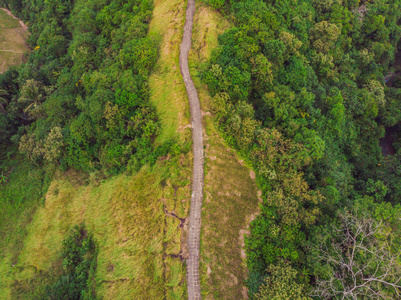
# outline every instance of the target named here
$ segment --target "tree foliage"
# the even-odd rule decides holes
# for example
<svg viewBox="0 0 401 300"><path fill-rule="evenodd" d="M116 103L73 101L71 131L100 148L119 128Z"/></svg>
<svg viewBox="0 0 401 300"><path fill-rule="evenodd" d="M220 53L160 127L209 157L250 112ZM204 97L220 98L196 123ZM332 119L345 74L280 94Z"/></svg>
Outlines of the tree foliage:
<svg viewBox="0 0 401 300"><path fill-rule="evenodd" d="M63 240L61 257L62 255L63 274L53 280L54 282L46 287L44 293L37 298L41 299L83 299L87 300L92 299L96 299L95 281L94 277L97 265L97 251L95 242L92 236L88 233L83 225L76 225L71 231L67 237Z"/></svg>
<svg viewBox="0 0 401 300"><path fill-rule="evenodd" d="M400 243L399 220L400 207L394 208L390 206L373 204L373 199L366 198L361 200L366 203L357 205L351 210L339 211L337 215L338 219L325 228L317 229L310 247L310 260L315 271L316 283L311 295L324 298L345 299L359 299L365 297L371 299L393 299L400 296L401 288L401 256L399 250ZM383 211L387 214L382 215Z"/></svg>
<svg viewBox="0 0 401 300"><path fill-rule="evenodd" d="M394 84L400 73L399 58L395 61L395 55L400 48L401 28L401 2L394 0L364 1L311 0L293 1L232 0L223 2L208 1L213 7L233 16L234 26L219 36L219 47L204 67L203 77L213 97L212 110L227 141L252 163L263 192L263 205L259 216L251 224L251 235L246 239L248 268L250 273L248 284L251 298L256 296L270 266L277 266L284 258L295 271L296 282L311 284L310 290L316 289L320 282L305 275L325 267L316 265L317 255L306 259L310 251L309 245L317 228L334 226L343 208L351 210L359 198L369 195L379 202L397 204L401 199L399 151L401 144L400 92ZM396 156L383 156L379 142L385 135L385 126L391 126L393 145ZM335 236L334 231L326 234L328 241ZM368 254L359 259L368 264ZM369 221L365 215L361 220ZM281 281L272 277L268 280Z"/></svg>
<svg viewBox="0 0 401 300"><path fill-rule="evenodd" d="M129 0L76 1L64 0L38 1L26 0L19 3L11 0L2 2L31 25L29 43L33 50L25 64L3 75L0 85L9 95L7 101L1 101L0 129L6 132L5 141L10 144L20 142L20 149L38 164L58 164L64 169L71 167L89 172L102 169L108 175L125 169L129 163L134 170L149 161L149 154L154 151L153 143L159 131L159 125L154 107L150 106L147 80L158 58L158 43L155 37L148 36L148 28L153 6L148 0Z"/></svg>
<svg viewBox="0 0 401 300"><path fill-rule="evenodd" d="M304 296L304 285L295 282L297 271L292 268L288 262L283 261L276 265L272 265L267 269L268 275L264 281L258 292L255 296L255 299L260 300L291 300L289 299L298 300L307 300L311 298Z"/></svg>

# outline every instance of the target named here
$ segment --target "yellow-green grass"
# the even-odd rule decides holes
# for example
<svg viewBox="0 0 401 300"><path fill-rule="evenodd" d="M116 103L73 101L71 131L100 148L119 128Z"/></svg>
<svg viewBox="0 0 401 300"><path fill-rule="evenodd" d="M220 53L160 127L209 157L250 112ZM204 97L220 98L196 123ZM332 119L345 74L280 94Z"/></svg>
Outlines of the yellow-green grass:
<svg viewBox="0 0 401 300"><path fill-rule="evenodd" d="M21 26L18 19L16 19L5 11L0 8L0 73L4 73L10 66L17 65L23 62L25 55L29 52L29 48L26 43L27 33L26 29Z"/></svg>
<svg viewBox="0 0 401 300"><path fill-rule="evenodd" d="M60 175L52 182L47 193L44 205L38 208L27 228L27 235L24 240L22 250L17 258L7 251L0 263L0 298L13 299L29 297L29 291L32 291L43 273L52 273L52 268L59 263L62 241L68 232L74 225L84 223L97 242L99 251L96 277L97 295L103 299L183 299L186 290L185 273L185 264L176 255L185 255L186 225L178 218L185 219L190 205L190 174L189 169L190 159L185 156L158 162L154 167L144 167L137 175L120 175L107 180L98 185L94 183L86 185L75 179L80 176L72 172ZM168 213L175 213L177 217L172 216Z"/></svg>
<svg viewBox="0 0 401 300"><path fill-rule="evenodd" d="M155 105L162 124L162 131L156 142L162 142L166 140L173 139L184 141L189 141L191 135L189 110L185 87L180 73L179 62L179 52L185 19L186 0L155 0L154 5L153 18L150 24L150 34L161 41L160 54L160 58L150 79L149 84L151 92L151 102Z"/></svg>
<svg viewBox="0 0 401 300"><path fill-rule="evenodd" d="M213 50L218 46L218 36L230 27L230 23L217 12L200 3L196 8L196 13L194 21L193 45L190 57L190 71L198 91L204 113L205 139L205 171L204 200L202 216L201 251L201 268L200 272L202 292L204 299L243 299L247 297L247 291L244 284L247 274L245 262L244 235L249 233L249 223L255 216L258 210L258 191L254 179L255 174L225 142L219 135L215 125L214 117L210 112L210 96L205 85L201 82L199 72L201 65L209 59Z"/></svg>

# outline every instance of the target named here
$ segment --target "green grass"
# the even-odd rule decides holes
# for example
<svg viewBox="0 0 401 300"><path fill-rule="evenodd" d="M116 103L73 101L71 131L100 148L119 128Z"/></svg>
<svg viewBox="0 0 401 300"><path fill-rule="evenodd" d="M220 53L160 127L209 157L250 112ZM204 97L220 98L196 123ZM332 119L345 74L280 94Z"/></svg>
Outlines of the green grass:
<svg viewBox="0 0 401 300"><path fill-rule="evenodd" d="M17 253L19 249L19 245L23 236L25 226L30 220L30 216L42 200L51 181L44 171L38 168L32 164L23 160L23 157L17 155L6 161L6 159L0 167L0 174L2 174L2 181L0 181L0 204L1 208L0 221L0 248L4 250L6 245L12 245L10 251ZM7 152L2 147L2 151ZM2 155L0 162L4 157Z"/></svg>
<svg viewBox="0 0 401 300"><path fill-rule="evenodd" d="M203 299L245 299L247 291L244 284L247 274L243 234L249 233L249 223L255 216L258 210L258 192L256 184L252 178L254 174L220 136L215 126L214 118L210 111L210 96L205 85L201 82L199 72L203 63L209 59L212 52L218 45L218 36L231 26L229 22L216 12L201 3L197 5L194 21L193 46L190 56L190 70L204 111L205 141L205 171L204 200L202 216L201 251L201 268L200 273Z"/></svg>
<svg viewBox="0 0 401 300"><path fill-rule="evenodd" d="M162 124L162 132L158 137L156 142L161 143L167 140L172 139L179 140L183 142L191 139L190 120L189 109L184 82L182 79L179 67L179 52L185 18L186 1L180 0L170 0L168 1L156 0L153 14L153 18L150 25L150 34L161 40L160 54L160 58L150 79L149 84L151 91L151 102L155 105Z"/></svg>
<svg viewBox="0 0 401 300"><path fill-rule="evenodd" d="M32 216L43 201L50 180L44 171L22 160L22 158L17 156L10 160L0 166L0 173L5 176L6 181L0 183L0 205L1 209L0 218L0 278L0 295L5 295L5 299L10 297L10 291L7 287L14 283L9 273L13 270L9 266L16 265L19 256L24 247L24 240L28 233L27 227L32 220ZM2 147L3 155L6 151Z"/></svg>
<svg viewBox="0 0 401 300"><path fill-rule="evenodd" d="M105 299L162 299L166 293L169 299L180 299L185 292L185 264L178 258L169 256L179 254L182 250L181 242L186 234L184 229L180 227L180 219L165 215L164 208L182 218L187 216L190 203L190 178L188 157L183 156L159 162L153 167L144 167L137 175L120 175L104 181L100 184L91 183L86 185L79 180L80 175L73 172L58 175L52 182L46 195L45 203L37 208L32 220L26 227L26 235L17 259L12 252L7 251L0 263L1 277L8 280L0 282L0 295L6 295L9 299L29 297L31 291L46 282L39 275L44 273L51 274L52 267L59 264L61 245L68 231L75 225L83 222L98 242L99 253L96 279L98 297ZM18 283L19 289L12 288ZM29 292L21 295L19 291Z"/></svg>
<svg viewBox="0 0 401 300"><path fill-rule="evenodd" d="M7 14L7 12L1 9L0 10L0 21L1 19L0 27L4 29L10 29L17 28L20 26L18 20Z"/></svg>

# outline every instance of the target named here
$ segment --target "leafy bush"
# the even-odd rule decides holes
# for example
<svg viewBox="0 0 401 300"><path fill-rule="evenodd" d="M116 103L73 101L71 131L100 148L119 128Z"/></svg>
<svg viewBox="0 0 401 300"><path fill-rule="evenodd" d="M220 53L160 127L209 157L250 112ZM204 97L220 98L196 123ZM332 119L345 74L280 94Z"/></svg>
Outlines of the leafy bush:
<svg viewBox="0 0 401 300"><path fill-rule="evenodd" d="M72 230L67 238L63 240L62 251L63 274L52 284L47 287L40 299L95 299L96 294L95 287L95 275L97 263L97 252L96 245L92 236L88 233L83 225L76 225Z"/></svg>

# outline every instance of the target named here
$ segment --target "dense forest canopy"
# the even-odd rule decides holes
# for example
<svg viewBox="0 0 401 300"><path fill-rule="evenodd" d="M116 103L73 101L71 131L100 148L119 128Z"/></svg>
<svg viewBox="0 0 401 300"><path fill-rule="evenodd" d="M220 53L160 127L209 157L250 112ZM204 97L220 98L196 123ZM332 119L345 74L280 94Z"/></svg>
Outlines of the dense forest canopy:
<svg viewBox="0 0 401 300"><path fill-rule="evenodd" d="M400 146L401 96L399 72L400 62L394 59L400 48L401 26L401 0L360 1L349 0L287 0L283 1L255 0L238 1L208 0L210 5L233 18L235 25L219 37L220 47L204 68L203 77L213 96L213 109L222 132L230 144L240 151L255 167L264 195L264 202L259 217L251 223L252 232L247 241L247 262L250 273L248 283L251 299L270 299L279 295L287 299L296 299L308 296L327 298L356 298L360 297L392 299L401 292L400 227ZM391 128L395 155L383 155L378 141L384 137L386 127ZM389 87L385 86L390 80L395 82Z"/></svg>
<svg viewBox="0 0 401 300"><path fill-rule="evenodd" d="M150 155L153 151L153 142L159 131L159 125L154 107L149 104L148 77L157 60L158 54L158 39L147 35L152 12L152 3L146 0L114 1L2 1L15 13L29 23L31 33L29 43L33 51L24 65L10 70L0 77L0 87L7 93L0 118L0 141L2 145L18 145L20 151L29 159L39 164L58 164L64 169L71 167L89 172L102 170L108 174L125 170L128 164L131 170L136 170L147 161L154 161L156 157L168 150L170 143L159 146L154 155Z"/></svg>

